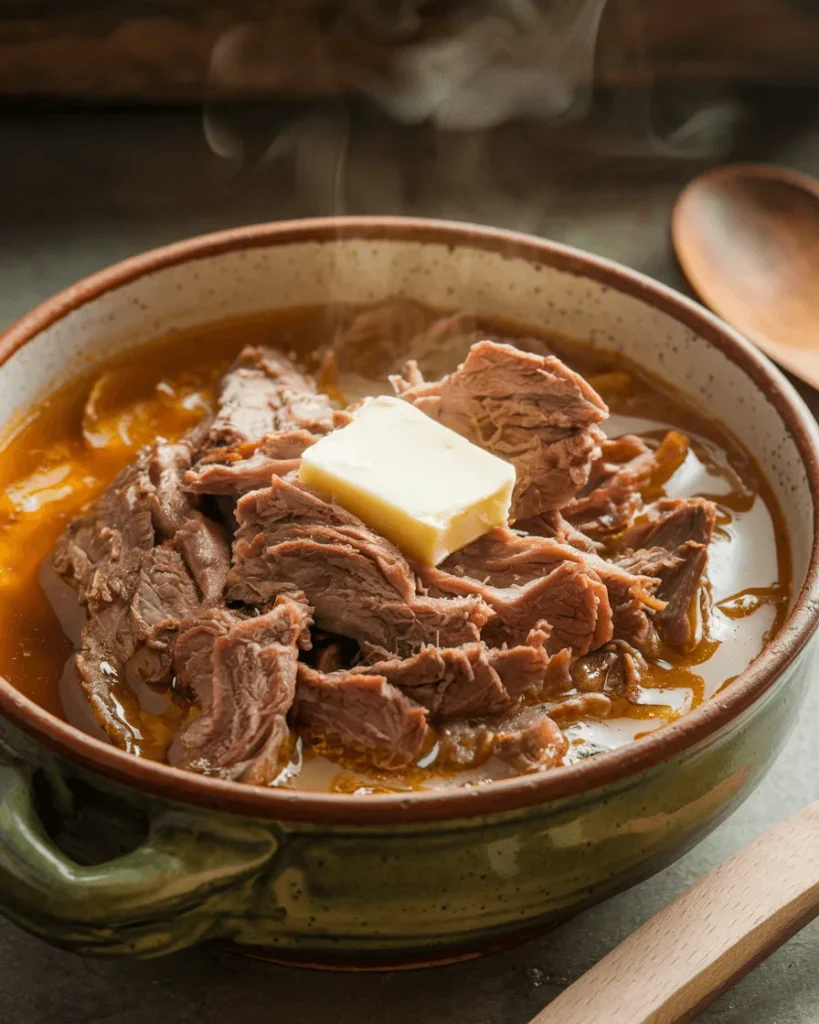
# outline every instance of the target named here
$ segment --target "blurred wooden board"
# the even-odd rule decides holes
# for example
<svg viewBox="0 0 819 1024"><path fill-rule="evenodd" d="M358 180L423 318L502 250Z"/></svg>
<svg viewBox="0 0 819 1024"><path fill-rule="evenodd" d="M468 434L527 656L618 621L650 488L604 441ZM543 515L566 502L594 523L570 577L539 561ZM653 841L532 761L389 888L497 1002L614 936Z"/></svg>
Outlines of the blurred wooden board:
<svg viewBox="0 0 819 1024"><path fill-rule="evenodd" d="M206 98L319 96L394 84L399 55L411 48L457 36L486 13L488 5L477 0L128 0L0 0L0 95L122 101L196 101ZM595 64L595 79L607 86L653 82L819 84L819 0L608 0L600 25ZM539 0L548 18L551 5L600 3L604 0Z"/></svg>

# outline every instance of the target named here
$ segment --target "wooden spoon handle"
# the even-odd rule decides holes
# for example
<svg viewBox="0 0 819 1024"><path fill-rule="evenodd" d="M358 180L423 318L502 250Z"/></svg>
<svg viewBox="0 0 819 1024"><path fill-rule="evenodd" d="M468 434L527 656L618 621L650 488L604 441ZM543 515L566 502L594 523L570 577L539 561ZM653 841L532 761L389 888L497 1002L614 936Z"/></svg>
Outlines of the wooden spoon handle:
<svg viewBox="0 0 819 1024"><path fill-rule="evenodd" d="M535 1017L530 1024L677 1024L687 1021L819 913L819 801L780 823L703 877L621 943Z"/></svg>

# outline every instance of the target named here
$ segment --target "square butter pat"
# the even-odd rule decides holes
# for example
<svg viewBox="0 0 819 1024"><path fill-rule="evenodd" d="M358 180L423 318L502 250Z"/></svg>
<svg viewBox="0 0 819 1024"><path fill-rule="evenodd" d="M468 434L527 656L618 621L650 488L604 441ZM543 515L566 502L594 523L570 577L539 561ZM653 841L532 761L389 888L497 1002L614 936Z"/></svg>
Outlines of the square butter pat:
<svg viewBox="0 0 819 1024"><path fill-rule="evenodd" d="M365 400L352 423L323 437L302 455L300 478L305 485L325 494L397 545L407 556L432 566L493 528L507 523L515 476L514 466L487 452L398 398L378 397Z"/></svg>

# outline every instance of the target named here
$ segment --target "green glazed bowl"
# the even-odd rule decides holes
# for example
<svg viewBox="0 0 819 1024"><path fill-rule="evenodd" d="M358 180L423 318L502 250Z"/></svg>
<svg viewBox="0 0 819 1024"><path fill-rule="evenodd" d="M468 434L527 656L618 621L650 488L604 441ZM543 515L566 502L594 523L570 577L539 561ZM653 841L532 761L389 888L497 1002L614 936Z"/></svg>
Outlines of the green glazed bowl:
<svg viewBox="0 0 819 1024"><path fill-rule="evenodd" d="M666 866L728 814L761 779L795 721L809 678L810 642L819 614L817 516L819 431L787 381L764 357L718 320L670 290L606 261L527 236L451 223L385 218L352 218L262 225L183 242L119 264L49 300L0 337L0 430L75 372L163 333L244 313L334 300L365 302L401 294L435 306L513 318L623 353L668 379L733 428L763 467L785 511L796 569L796 598L784 628L750 667L694 713L629 745L561 769L470 789L359 797L256 788L208 778L133 757L84 734L47 713L0 679L0 910L36 935L81 954L155 956L215 937L270 958L326 966L374 967L442 962L499 947L550 925Z"/></svg>

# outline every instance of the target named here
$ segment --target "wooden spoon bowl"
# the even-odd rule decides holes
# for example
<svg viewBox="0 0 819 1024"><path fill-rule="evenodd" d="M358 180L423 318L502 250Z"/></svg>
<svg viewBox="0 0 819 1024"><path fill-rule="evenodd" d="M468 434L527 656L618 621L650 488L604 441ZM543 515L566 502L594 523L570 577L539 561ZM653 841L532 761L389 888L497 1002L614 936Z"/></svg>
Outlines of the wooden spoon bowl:
<svg viewBox="0 0 819 1024"><path fill-rule="evenodd" d="M787 369L819 388L819 180L771 165L736 164L713 169L695 179L680 194L672 215L672 234L677 256L687 280L705 304Z"/></svg>

